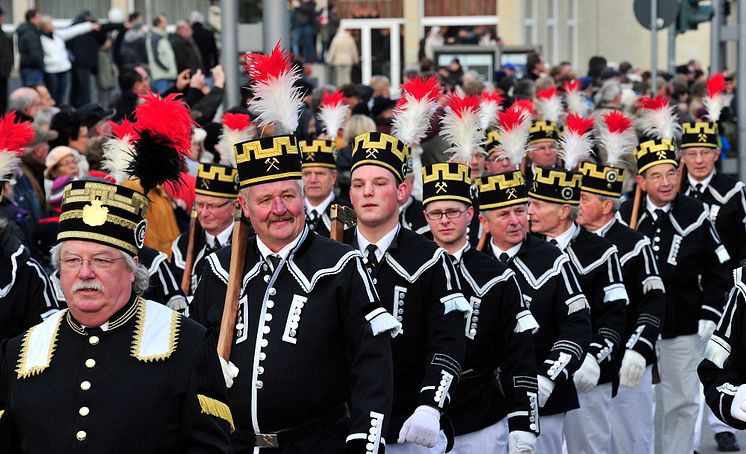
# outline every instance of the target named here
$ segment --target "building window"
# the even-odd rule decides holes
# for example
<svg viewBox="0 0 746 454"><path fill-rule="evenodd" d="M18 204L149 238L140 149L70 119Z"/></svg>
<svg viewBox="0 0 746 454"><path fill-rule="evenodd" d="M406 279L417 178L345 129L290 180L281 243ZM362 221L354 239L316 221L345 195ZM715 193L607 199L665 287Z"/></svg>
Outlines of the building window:
<svg viewBox="0 0 746 454"><path fill-rule="evenodd" d="M35 0L35 7L41 10L43 14L51 16L54 19L73 19L84 11L90 12L93 17L97 19L106 19L108 16L108 12L111 6L111 2L101 2L103 1L92 2L89 0Z"/></svg>

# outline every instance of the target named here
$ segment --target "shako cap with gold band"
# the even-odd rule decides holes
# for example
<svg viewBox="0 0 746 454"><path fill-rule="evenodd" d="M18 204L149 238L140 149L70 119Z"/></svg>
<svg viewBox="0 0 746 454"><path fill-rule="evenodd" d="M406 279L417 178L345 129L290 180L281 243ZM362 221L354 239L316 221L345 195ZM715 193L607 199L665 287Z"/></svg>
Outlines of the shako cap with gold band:
<svg viewBox="0 0 746 454"><path fill-rule="evenodd" d="M238 172L236 168L229 166L217 164L203 163L199 163L196 178L196 186L195 190L196 194L231 199L235 199L238 194Z"/></svg>
<svg viewBox="0 0 746 454"><path fill-rule="evenodd" d="M590 129L593 125L593 118L584 118L574 113L570 113L565 119L565 132L560 140L560 155L563 160L564 168L537 168L533 180L529 186L529 197L560 204L578 205L580 198L580 187L582 176L575 171L578 165L591 156L593 142L590 135Z"/></svg>
<svg viewBox="0 0 746 454"><path fill-rule="evenodd" d="M472 206L471 193L471 180L469 176L470 171L469 166L461 163L450 163L436 163L422 168L423 188L423 198L422 203L425 207L429 202L444 200L452 200L462 202Z"/></svg>
<svg viewBox="0 0 746 454"><path fill-rule="evenodd" d="M69 183L65 188L59 223L57 241L74 240L90 241L116 248L134 256L138 254L144 243L144 237L147 225L145 218L148 205L148 198L137 191L121 186L105 182L78 180Z"/></svg>
<svg viewBox="0 0 746 454"><path fill-rule="evenodd" d="M324 167L332 169L336 169L336 150L334 140L313 139L315 140L302 140L299 142L302 155L302 167Z"/></svg>
<svg viewBox="0 0 746 454"><path fill-rule="evenodd" d="M549 88L551 89L541 90L536 93L535 108L536 109L535 118L529 129L529 144L534 144L544 142L558 142L560 136L558 123L563 110L561 99L558 94L556 88Z"/></svg>
<svg viewBox="0 0 746 454"><path fill-rule="evenodd" d="M731 95L726 92L726 85L725 76L722 72L711 77L707 82L707 95L703 100L704 105L707 112L707 118L692 122L686 122L682 124L681 148L684 149L693 147L720 148L720 140L718 130L718 122L721 115L722 109L730 104Z"/></svg>
<svg viewBox="0 0 746 454"><path fill-rule="evenodd" d="M635 149L634 153L639 175L650 167L660 164L670 164L678 168L678 162L675 143L681 130L669 99L663 93L655 98L645 97L639 98L640 114L638 121L638 128L644 132Z"/></svg>
<svg viewBox="0 0 746 454"><path fill-rule="evenodd" d="M597 194L603 196L616 198L621 197L623 189L624 171L620 166L622 159L630 154L635 145L635 139L631 120L622 111L611 111L603 115L598 131L598 140L600 147L606 151L606 166L602 163L580 162L579 171L583 174L581 186L581 190Z"/></svg>
<svg viewBox="0 0 746 454"><path fill-rule="evenodd" d="M351 171L353 172L359 167L366 165L375 165L386 169L393 173L399 182L402 182L410 171L411 167L411 157L408 147L402 142L393 136L379 132L369 132L358 135L354 139L352 150L352 162Z"/></svg>

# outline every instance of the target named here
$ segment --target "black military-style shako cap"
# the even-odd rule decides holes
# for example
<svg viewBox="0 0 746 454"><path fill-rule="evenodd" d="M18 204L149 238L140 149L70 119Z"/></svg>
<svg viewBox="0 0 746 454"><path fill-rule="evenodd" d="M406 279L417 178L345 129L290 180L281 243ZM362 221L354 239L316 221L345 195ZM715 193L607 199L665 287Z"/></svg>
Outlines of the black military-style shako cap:
<svg viewBox="0 0 746 454"><path fill-rule="evenodd" d="M634 151L634 155L638 170L638 174L642 174L646 170L654 165L663 164L671 164L678 168L678 162L676 154L676 149L672 139L664 138L642 137L639 144Z"/></svg>
<svg viewBox="0 0 746 454"><path fill-rule="evenodd" d="M324 167L336 169L336 148L333 140L313 139L315 140L303 140L299 141L300 148L302 155L302 167Z"/></svg>
<svg viewBox="0 0 746 454"><path fill-rule="evenodd" d="M713 122L698 121L696 122L687 122L682 124L681 149L695 147L720 148L718 129L717 123Z"/></svg>
<svg viewBox="0 0 746 454"><path fill-rule="evenodd" d="M562 168L537 168L533 180L529 185L528 193L529 197L535 198L553 203L579 205L580 195L580 190L582 175L578 173L570 172Z"/></svg>
<svg viewBox="0 0 746 454"><path fill-rule="evenodd" d="M144 243L144 237L147 225L146 216L149 200L141 193L122 186L105 182L78 180L71 182L65 187L59 223L57 241L74 240L90 241L116 248L134 256L138 254Z"/></svg>
<svg viewBox="0 0 746 454"><path fill-rule="evenodd" d="M472 203L470 192L471 187L470 170L467 165L458 163L437 163L422 168L423 187L423 198L422 202L424 206L433 201L446 200L452 200L461 202L471 205Z"/></svg>
<svg viewBox="0 0 746 454"><path fill-rule="evenodd" d="M559 141L560 134L557 123L552 121L536 120L531 123L529 130L529 137L528 144L530 145L543 142L553 142L555 143Z"/></svg>
<svg viewBox="0 0 746 454"><path fill-rule="evenodd" d="M508 172L477 178L476 183L478 194L479 210L484 211L502 208L520 204L526 204L528 201L528 191L523 174L519 170Z"/></svg>
<svg viewBox="0 0 746 454"><path fill-rule="evenodd" d="M403 181L404 179L411 170L411 156L407 146L396 138L388 134L377 132L370 132L361 134L355 137L352 150L352 173L357 168L364 165L374 165L385 168L393 173L399 182Z"/></svg>
<svg viewBox="0 0 746 454"><path fill-rule="evenodd" d="M581 186L581 190L604 196L617 198L622 196L624 176L624 170L620 168L592 163L586 161L579 164L578 170L582 175Z"/></svg>
<svg viewBox="0 0 746 454"><path fill-rule="evenodd" d="M496 130L487 130L485 133L485 140L482 146L487 157L491 153L500 150L500 133Z"/></svg>
<svg viewBox="0 0 746 454"><path fill-rule="evenodd" d="M195 190L196 194L231 199L237 198L238 193L238 170L232 167L223 165L206 163L199 163L196 179L196 186Z"/></svg>
<svg viewBox="0 0 746 454"><path fill-rule="evenodd" d="M295 136L290 135L283 135L256 139L238 143L234 145L240 188L244 188L263 183L301 178L301 159Z"/></svg>

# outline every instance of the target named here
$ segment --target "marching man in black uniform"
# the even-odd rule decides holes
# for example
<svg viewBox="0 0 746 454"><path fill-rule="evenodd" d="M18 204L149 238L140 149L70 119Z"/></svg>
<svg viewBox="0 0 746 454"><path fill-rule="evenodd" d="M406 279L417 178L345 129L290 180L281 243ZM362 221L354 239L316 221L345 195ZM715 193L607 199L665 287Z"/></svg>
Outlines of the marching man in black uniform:
<svg viewBox="0 0 746 454"><path fill-rule="evenodd" d="M366 256L366 263L384 308L394 314L402 324L402 334L392 340L394 367L394 401L388 440L397 440L397 444L388 446L389 451L397 453L443 453L448 441L444 431L450 428L445 413L461 374L465 340L465 317L470 311L470 306L463 296L452 264L445 250L399 224L398 205L408 195L403 180L409 169L410 156L407 147L394 137L383 133L372 132L357 136L353 143L350 199L358 218L357 228L348 230L345 239Z"/></svg>
<svg viewBox="0 0 746 454"><path fill-rule="evenodd" d="M722 314L728 281L726 265L729 257L709 219L709 214L701 203L677 192L678 170L674 140L676 130L672 127L656 127L656 121L665 115L672 118L667 98L660 96L654 99L644 98L642 102L643 114L639 121L648 135L642 139L634 152L638 170L637 183L645 194L639 206L630 200L623 203L618 214L624 222L629 224L633 213L640 212L637 230L652 241L652 248L666 291L666 307L659 348L658 364L661 382L656 386L657 407L662 411L660 438L664 454L693 452L693 433L698 409L699 383L696 372L705 345ZM676 125L675 119L665 125Z"/></svg>
<svg viewBox="0 0 746 454"><path fill-rule="evenodd" d="M615 217L619 207L625 171L618 166L624 156L629 155L635 144L631 121L620 111L612 111L604 115L598 141L606 151L608 166L584 161L578 169L582 175L580 202L577 222L587 230L605 238L617 247L625 285L630 301L623 338L625 345L620 371L620 387L617 395L611 401L609 415L611 434L611 453L648 453L653 451L654 413L654 395L652 379L652 366L656 359L655 348L663 321L665 306L665 290L658 271L649 239L618 221Z"/></svg>
<svg viewBox="0 0 746 454"><path fill-rule="evenodd" d="M474 214L471 204L471 184L468 165L453 163L438 163L423 169L423 200L426 216L437 244L446 249L455 265L464 295L470 302L473 314L465 321L465 333L467 337L464 371L449 412L456 433L454 452L461 454L482 453L489 449L500 450L509 442L509 453L533 453L538 431L538 402L532 333L539 327L524 302L514 273L497 260L475 250L467 240L467 228ZM504 433L506 415L511 435ZM494 377L500 368L500 386ZM500 392L509 396L505 400Z"/></svg>
<svg viewBox="0 0 746 454"><path fill-rule="evenodd" d="M146 224L147 197L137 192L117 185L80 180L66 186L58 237L59 243L52 252L54 266L59 269L61 284L69 309L57 312L19 337L4 342L0 359L0 405L4 411L0 417L0 442L4 453L69 453L81 451L116 453L230 453L229 430L233 425L213 336L198 324L159 304L139 297L148 284L148 272L138 263L137 254L143 243Z"/></svg>
<svg viewBox="0 0 746 454"><path fill-rule="evenodd" d="M302 179L304 184L305 204L307 221L311 230L324 237L329 237L331 227L330 210L332 205L339 202L336 197L334 190L337 177L335 144L333 140L326 140L316 139L300 141L300 148L303 156L302 171Z"/></svg>
<svg viewBox="0 0 746 454"><path fill-rule="evenodd" d="M609 406L619 382L618 373L628 297L623 283L617 248L608 241L589 232L575 223L579 204L581 175L573 171L582 159L590 155L591 147L588 130L594 121L571 114L566 118L565 131L561 141L565 168L538 169L529 188L529 212L532 232L545 235L548 241L555 244L568 256L590 305L593 334L589 348L581 366L575 373L573 379L579 392L580 408L569 412L565 419L564 433L569 453L595 453L608 451L611 441Z"/></svg>
<svg viewBox="0 0 746 454"><path fill-rule="evenodd" d="M348 246L317 235L306 226L301 180L301 158L294 135L277 135L236 144L235 148L241 192L238 200L257 234L248 239L241 276L235 327L230 327L234 340L229 361L222 360L232 410L237 429L233 436L233 452L259 454L265 447L276 453L384 453L392 396L392 361L389 331L401 325L379 305L375 289L364 267L361 254ZM209 255L189 315L207 326L219 329L231 262L238 259L229 247ZM277 46L271 56L250 55L249 74L254 78L255 92L270 93L273 83L290 85L299 76L291 69L289 55ZM261 122L271 122L278 133L295 131L300 98L296 90L276 94L284 97L288 110L282 111L263 98L254 98L255 105L263 113ZM273 60L272 72L266 68L267 60Z"/></svg>

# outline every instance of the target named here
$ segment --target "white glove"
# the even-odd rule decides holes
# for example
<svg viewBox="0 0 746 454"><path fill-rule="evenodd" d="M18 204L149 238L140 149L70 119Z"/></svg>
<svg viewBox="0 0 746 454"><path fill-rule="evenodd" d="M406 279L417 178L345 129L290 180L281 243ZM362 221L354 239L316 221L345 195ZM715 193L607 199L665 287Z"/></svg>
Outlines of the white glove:
<svg viewBox="0 0 746 454"><path fill-rule="evenodd" d="M698 335L702 341L707 341L714 332L716 328L717 324L713 321L709 320L699 320L698 331Z"/></svg>
<svg viewBox="0 0 746 454"><path fill-rule="evenodd" d="M628 348L625 352L622 362L619 374L620 378L620 385L632 388L638 385L645 370L646 364L645 358L637 352Z"/></svg>
<svg viewBox="0 0 746 454"><path fill-rule="evenodd" d="M239 370L231 361L227 361L223 358L219 356L221 367L224 377L225 383L227 388L231 388L235 379L239 372Z"/></svg>
<svg viewBox="0 0 746 454"><path fill-rule="evenodd" d="M732 402L730 411L733 418L746 422L746 385L742 385L738 387L738 390Z"/></svg>
<svg viewBox="0 0 746 454"><path fill-rule="evenodd" d="M440 412L434 408L427 405L420 405L414 412L404 423L399 434L398 443L410 442L430 448L434 447L440 440L439 432L440 432Z"/></svg>
<svg viewBox="0 0 746 454"><path fill-rule="evenodd" d="M575 373L573 378L577 391L586 393L592 390L597 384L600 377L600 367L592 355L587 354L581 366Z"/></svg>
<svg viewBox="0 0 746 454"><path fill-rule="evenodd" d="M540 408L544 407L555 386L554 382L548 378L544 376L539 374L537 377L538 387L538 399Z"/></svg>
<svg viewBox="0 0 746 454"><path fill-rule="evenodd" d="M509 454L533 454L536 447L537 437L533 432L519 431L511 431L509 434Z"/></svg>

